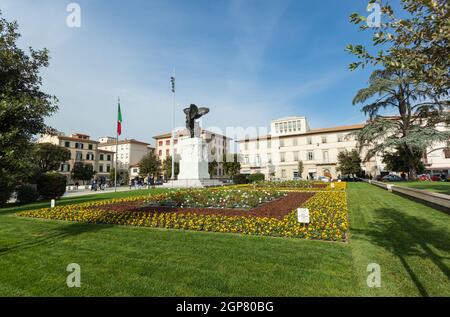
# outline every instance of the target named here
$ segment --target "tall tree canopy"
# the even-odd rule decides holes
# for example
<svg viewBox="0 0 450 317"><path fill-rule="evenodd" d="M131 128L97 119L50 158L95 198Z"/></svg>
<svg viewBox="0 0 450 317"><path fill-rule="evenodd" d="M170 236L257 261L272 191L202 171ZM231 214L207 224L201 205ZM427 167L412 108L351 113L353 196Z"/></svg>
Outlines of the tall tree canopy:
<svg viewBox="0 0 450 317"><path fill-rule="evenodd" d="M153 153L149 153L143 157L139 163L139 172L140 176L145 177L147 176L156 177L160 174L161 170L161 163L157 156ZM171 166L171 161L170 164Z"/></svg>
<svg viewBox="0 0 450 317"><path fill-rule="evenodd" d="M33 156L37 165L38 165L40 172L45 173L45 172L56 171L60 168L61 163L63 163L69 160L71 156L70 150L61 146L49 143L39 143L34 146L33 152Z"/></svg>
<svg viewBox="0 0 450 317"><path fill-rule="evenodd" d="M450 137L450 132L438 129L439 125L450 124L450 118L448 94L450 87L449 82L450 32L448 20L449 8L448 1L402 0L405 18L397 18L392 8L384 1L368 1L372 3L378 2L382 5L383 21L379 28L369 28L365 23L366 18L355 13L350 16L351 21L360 25L361 30L373 30L373 47L381 47L377 54L372 54L369 49L361 45L348 45L347 50L357 56L359 61L351 64L349 69L356 69L370 64L378 68L372 72L367 87L360 89L353 100L353 104L363 104L362 111L369 116L368 124L357 134L360 150L367 149L366 159L387 151L396 151L404 156L403 161L408 163L409 178L415 179L418 167L417 162L423 155L428 147L440 142L446 142ZM383 110L390 110L390 117L382 116Z"/></svg>
<svg viewBox="0 0 450 317"><path fill-rule="evenodd" d="M342 173L342 175L359 175L363 173L361 166L362 161L359 154L357 150L354 149L350 151L345 151L339 152L338 157L338 164L337 168L336 168L338 172Z"/></svg>
<svg viewBox="0 0 450 317"><path fill-rule="evenodd" d="M4 19L0 10L0 181L0 190L13 186L30 171L33 137L39 134L51 132L51 128L45 124L44 119L57 111L57 98L41 91L42 80L40 74L41 69L48 66L48 53L47 49L37 50L30 48L28 54L17 46L17 42L20 36L17 22L10 22Z"/></svg>

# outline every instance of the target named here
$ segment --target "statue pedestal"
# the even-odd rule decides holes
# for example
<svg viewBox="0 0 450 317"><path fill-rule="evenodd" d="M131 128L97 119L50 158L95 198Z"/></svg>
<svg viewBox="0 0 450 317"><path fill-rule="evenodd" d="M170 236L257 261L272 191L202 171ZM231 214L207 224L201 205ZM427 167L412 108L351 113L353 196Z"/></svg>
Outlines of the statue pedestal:
<svg viewBox="0 0 450 317"><path fill-rule="evenodd" d="M193 138L187 138L179 141L179 145L181 150L180 155L180 165L178 179L174 181L170 181L163 186L165 187L174 187L181 188L194 187L217 186L223 184L220 181L211 179L208 171L208 146L203 138L195 137Z"/></svg>

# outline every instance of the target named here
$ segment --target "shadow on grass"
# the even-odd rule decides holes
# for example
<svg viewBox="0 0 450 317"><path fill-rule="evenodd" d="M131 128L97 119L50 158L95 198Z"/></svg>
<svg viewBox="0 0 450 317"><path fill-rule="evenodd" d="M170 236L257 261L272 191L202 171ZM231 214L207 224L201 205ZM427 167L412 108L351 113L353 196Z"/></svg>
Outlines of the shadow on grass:
<svg viewBox="0 0 450 317"><path fill-rule="evenodd" d="M12 245L6 247L0 248L0 256L4 255L11 252L20 251L37 247L45 245L51 245L66 238L73 237L86 233L96 232L113 226L111 225L101 224L79 223L71 223L69 224L63 224L57 228L52 230L47 230L43 232L39 232L40 235L37 237L27 238L27 239Z"/></svg>
<svg viewBox="0 0 450 317"><path fill-rule="evenodd" d="M367 225L367 229L353 229L352 231L356 234L356 238L366 239L372 243L384 248L394 255L398 257L400 261L418 290L422 296L429 296L425 287L419 279L414 269L407 261L407 257L414 256L430 260L450 279L450 268L442 261L447 258L440 256L433 251L433 247L445 253L450 253L450 237L448 233L437 228L431 223L423 219L407 215L392 208L380 208L375 210L378 220Z"/></svg>

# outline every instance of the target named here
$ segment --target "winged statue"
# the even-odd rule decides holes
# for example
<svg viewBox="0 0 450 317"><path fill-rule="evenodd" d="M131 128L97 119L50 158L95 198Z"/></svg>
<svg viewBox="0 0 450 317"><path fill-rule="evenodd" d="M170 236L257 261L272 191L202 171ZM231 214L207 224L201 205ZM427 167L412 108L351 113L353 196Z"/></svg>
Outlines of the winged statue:
<svg viewBox="0 0 450 317"><path fill-rule="evenodd" d="M187 128L190 132L190 138L194 138L195 134L194 131L195 121L204 115L205 115L209 112L209 108L203 107L198 107L194 104L192 104L188 107L190 108L186 108L182 111L186 114L186 126Z"/></svg>

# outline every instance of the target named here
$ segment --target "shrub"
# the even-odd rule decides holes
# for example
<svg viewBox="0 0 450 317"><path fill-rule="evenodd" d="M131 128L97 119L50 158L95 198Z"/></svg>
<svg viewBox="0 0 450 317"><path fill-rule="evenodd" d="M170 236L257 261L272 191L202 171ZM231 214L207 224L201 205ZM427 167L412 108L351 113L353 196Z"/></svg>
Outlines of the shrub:
<svg viewBox="0 0 450 317"><path fill-rule="evenodd" d="M47 199L53 199L61 197L65 193L67 180L65 176L61 174L53 172L54 173L47 173L43 174L38 178L37 185L37 190L41 196Z"/></svg>
<svg viewBox="0 0 450 317"><path fill-rule="evenodd" d="M245 174L237 174L233 176L233 183L236 184L247 184L248 182L247 175Z"/></svg>
<svg viewBox="0 0 450 317"><path fill-rule="evenodd" d="M253 183L256 182L264 181L265 179L265 175L261 173L254 173L256 174L252 174L248 176L248 180Z"/></svg>
<svg viewBox="0 0 450 317"><path fill-rule="evenodd" d="M26 185L21 185L17 190L17 201L23 204L31 203L37 201L39 197L39 194L36 188L36 186L28 184L24 184Z"/></svg>
<svg viewBox="0 0 450 317"><path fill-rule="evenodd" d="M0 206L6 204L14 190L14 186L5 180L4 180L0 178Z"/></svg>

